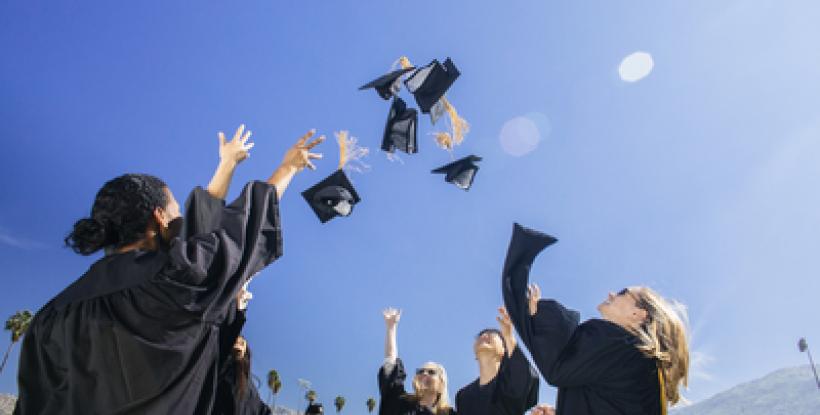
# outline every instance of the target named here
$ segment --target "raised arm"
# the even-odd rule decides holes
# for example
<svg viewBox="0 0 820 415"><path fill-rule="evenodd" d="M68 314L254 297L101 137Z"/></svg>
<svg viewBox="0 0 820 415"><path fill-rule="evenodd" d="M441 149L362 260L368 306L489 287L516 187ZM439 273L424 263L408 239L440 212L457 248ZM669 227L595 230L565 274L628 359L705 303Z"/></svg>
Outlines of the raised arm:
<svg viewBox="0 0 820 415"><path fill-rule="evenodd" d="M513 323L505 307L498 307L499 315L497 318L507 353L507 357L512 357L514 351L517 345L517 341L513 332Z"/></svg>
<svg viewBox="0 0 820 415"><path fill-rule="evenodd" d="M513 330L513 323L505 308L500 306L498 320L508 355L503 359L496 380L497 384L492 401L498 413L513 414L522 414L537 403L539 382L537 373L517 346Z"/></svg>
<svg viewBox="0 0 820 415"><path fill-rule="evenodd" d="M378 372L378 382L381 399L379 405L379 415L394 415L401 412L402 398L406 393L404 383L406 379L406 375L402 361L398 356L396 337L397 327L401 315L401 311L393 308L389 308L383 311L383 315L386 327L385 344L385 359Z"/></svg>
<svg viewBox="0 0 820 415"><path fill-rule="evenodd" d="M238 164L249 157L249 151L255 144L247 142L252 134L251 130L245 131L245 125L242 123L236 131L231 141L226 141L225 135L221 130L218 134L219 144L219 153L220 161L214 174L207 187L208 193L213 197L219 199L224 199L227 194L230 183L234 172Z"/></svg>
<svg viewBox="0 0 820 415"><path fill-rule="evenodd" d="M307 167L315 171L315 167L311 162L312 159L318 159L322 158L322 154L308 152L313 148L325 140L325 135L309 142L307 141L316 133L314 128L297 140L296 144L287 151L280 166L276 169L267 182L275 187L277 191L277 196L280 201L284 192L295 174Z"/></svg>
<svg viewBox="0 0 820 415"><path fill-rule="evenodd" d="M389 308L383 311L383 315L386 327L384 350L385 363L389 363L394 364L398 356L397 341L397 328L401 315L401 311L393 308Z"/></svg>

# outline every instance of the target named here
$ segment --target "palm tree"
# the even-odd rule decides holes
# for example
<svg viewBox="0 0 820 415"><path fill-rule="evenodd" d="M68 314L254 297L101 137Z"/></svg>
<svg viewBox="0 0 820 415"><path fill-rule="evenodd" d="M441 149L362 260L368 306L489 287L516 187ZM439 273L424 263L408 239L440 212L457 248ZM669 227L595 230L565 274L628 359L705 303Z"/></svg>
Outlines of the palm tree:
<svg viewBox="0 0 820 415"><path fill-rule="evenodd" d="M344 397L342 396L337 396L334 401L334 404L336 408L337 413L341 412L344 406L346 401Z"/></svg>
<svg viewBox="0 0 820 415"><path fill-rule="evenodd" d="M8 319L5 324L5 330L11 331L11 343L5 354L1 364L0 365L0 372L1 374L9 355L15 343L19 341L25 333L31 323L32 313L27 310L22 310L17 312Z"/></svg>
<svg viewBox="0 0 820 415"><path fill-rule="evenodd" d="M374 398L371 397L367 399L366 403L368 410L369 413L372 413L375 408L376 404L376 402Z"/></svg>
<svg viewBox="0 0 820 415"><path fill-rule="evenodd" d="M282 384L280 377L277 371L273 369L271 369L268 374L268 385L271 392L273 403L273 408L275 408L275 400L280 390L281 390ZM269 407L271 403L269 399Z"/></svg>
<svg viewBox="0 0 820 415"><path fill-rule="evenodd" d="M308 390L305 395L305 399L308 400L309 404L313 404L317 397L316 391L311 389L312 390Z"/></svg>

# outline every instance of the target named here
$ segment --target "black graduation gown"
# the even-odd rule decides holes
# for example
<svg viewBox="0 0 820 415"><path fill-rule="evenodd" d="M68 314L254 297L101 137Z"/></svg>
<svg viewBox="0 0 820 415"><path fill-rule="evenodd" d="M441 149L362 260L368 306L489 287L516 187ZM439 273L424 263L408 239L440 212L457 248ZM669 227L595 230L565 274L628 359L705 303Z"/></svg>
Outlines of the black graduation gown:
<svg viewBox="0 0 820 415"><path fill-rule="evenodd" d="M245 280L283 254L276 189L264 182L254 182L247 185L238 199L228 206L198 187L193 191L188 203L182 234L172 241L167 251L134 251L106 256L92 265L88 272L43 307L33 319L22 346L18 378L19 396L14 414L204 414L213 411L217 385L220 331L235 297Z"/></svg>
<svg viewBox="0 0 820 415"><path fill-rule="evenodd" d="M456 393L456 407L460 415L522 415L537 403L539 382L538 374L517 346L510 358L505 354L498 373L491 381L484 385L480 385L479 378L463 388Z"/></svg>
<svg viewBox="0 0 820 415"><path fill-rule="evenodd" d="M526 292L531 264L540 252L556 240L552 237L524 228L516 224L502 275L502 289L506 307L521 338L539 370L549 384L559 387L555 410L558 415L661 415L660 388L656 361L643 355L637 348L638 339L620 326L604 320L592 319L579 325L579 312L568 309L554 300L540 300L536 316L529 316Z"/></svg>
<svg viewBox="0 0 820 415"><path fill-rule="evenodd" d="M234 302L233 310L236 312L230 314L221 333L221 359L219 381L217 388L217 393L215 414L224 415L266 415L271 414L270 408L262 401L255 383L252 378L248 380L245 392L240 396L239 386L236 379L236 363L233 353L233 347L246 321L245 311L236 310Z"/></svg>
<svg viewBox="0 0 820 415"><path fill-rule="evenodd" d="M386 373L383 366L379 369L378 380L381 399L380 399L378 415L442 415L440 414L434 414L427 408L419 404L414 398L406 393L405 387L406 373L401 359L397 358L394 367L390 373ZM451 408L446 415L456 415L456 411Z"/></svg>

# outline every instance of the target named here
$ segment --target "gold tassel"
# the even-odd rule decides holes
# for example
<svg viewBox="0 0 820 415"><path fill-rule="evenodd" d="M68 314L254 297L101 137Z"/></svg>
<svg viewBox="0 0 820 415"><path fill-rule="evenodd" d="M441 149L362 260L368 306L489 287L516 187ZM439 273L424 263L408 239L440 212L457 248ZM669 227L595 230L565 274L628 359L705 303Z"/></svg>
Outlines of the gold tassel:
<svg viewBox="0 0 820 415"><path fill-rule="evenodd" d="M445 132L436 132L434 134L437 145L443 149L451 151L453 147L453 141L449 133Z"/></svg>
<svg viewBox="0 0 820 415"><path fill-rule="evenodd" d="M452 132L452 140L454 145L460 145L463 141L465 136L469 131L469 123L464 119L459 116L455 108L444 95L441 100L444 107L448 114L450 120Z"/></svg>
<svg viewBox="0 0 820 415"><path fill-rule="evenodd" d="M667 415L667 401L665 391L665 384L660 366L657 370L658 374L658 377L660 388L661 415Z"/></svg>
<svg viewBox="0 0 820 415"><path fill-rule="evenodd" d="M348 131L343 130L335 133L340 152L340 157L338 169L342 169L347 163L347 153L348 135Z"/></svg>
<svg viewBox="0 0 820 415"><path fill-rule="evenodd" d="M405 69L412 67L414 67L406 56L403 56L399 58L399 62L402 68Z"/></svg>

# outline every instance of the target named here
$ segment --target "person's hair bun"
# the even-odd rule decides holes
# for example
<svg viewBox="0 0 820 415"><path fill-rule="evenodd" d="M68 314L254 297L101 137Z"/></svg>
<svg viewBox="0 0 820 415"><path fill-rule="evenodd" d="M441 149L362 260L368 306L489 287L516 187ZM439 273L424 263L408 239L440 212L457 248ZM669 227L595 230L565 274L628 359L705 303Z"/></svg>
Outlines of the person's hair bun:
<svg viewBox="0 0 820 415"><path fill-rule="evenodd" d="M104 224L97 220L92 218L84 218L79 220L75 223L72 231L65 239L65 243L77 253L83 255L90 255L106 246L107 234Z"/></svg>

